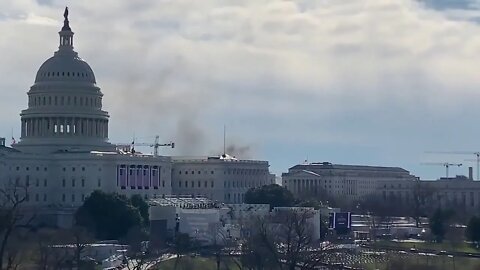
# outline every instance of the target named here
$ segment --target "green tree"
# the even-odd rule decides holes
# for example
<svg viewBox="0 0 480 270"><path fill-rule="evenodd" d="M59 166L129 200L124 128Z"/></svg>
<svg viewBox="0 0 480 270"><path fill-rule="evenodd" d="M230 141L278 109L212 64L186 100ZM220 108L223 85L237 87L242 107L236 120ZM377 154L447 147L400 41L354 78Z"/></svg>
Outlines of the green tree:
<svg viewBox="0 0 480 270"><path fill-rule="evenodd" d="M477 247L480 240L480 217L474 216L469 220L467 228L466 233L467 238L477 244Z"/></svg>
<svg viewBox="0 0 480 270"><path fill-rule="evenodd" d="M147 202L141 196L137 194L136 194L131 197L131 204L138 209L143 221L143 225L148 226L149 224L149 214L148 209L149 211L149 206Z"/></svg>
<svg viewBox="0 0 480 270"><path fill-rule="evenodd" d="M270 204L270 208L279 207L286 207L294 205L294 198L291 192L285 188L282 187L276 184L267 185L257 188L252 188L247 191L245 195L245 203L256 204Z"/></svg>
<svg viewBox="0 0 480 270"><path fill-rule="evenodd" d="M447 231L447 229L450 224L449 225L449 221L453 216L453 211L449 210L443 210L439 208L438 208L429 219L430 227L432 233L436 238L438 242L442 242L444 238Z"/></svg>
<svg viewBox="0 0 480 270"><path fill-rule="evenodd" d="M83 226L95 235L99 239L119 239L125 236L130 229L135 226L140 226L142 222L142 218L138 209L132 205L130 200L126 196L113 193L105 193L101 191L94 191L85 201L83 205L78 209L75 215L77 225Z"/></svg>

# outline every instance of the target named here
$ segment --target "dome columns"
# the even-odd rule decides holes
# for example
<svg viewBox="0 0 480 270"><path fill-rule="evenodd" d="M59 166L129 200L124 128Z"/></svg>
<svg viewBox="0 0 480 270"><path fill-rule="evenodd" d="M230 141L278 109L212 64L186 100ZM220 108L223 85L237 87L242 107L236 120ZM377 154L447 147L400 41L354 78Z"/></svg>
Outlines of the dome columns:
<svg viewBox="0 0 480 270"><path fill-rule="evenodd" d="M108 139L108 120L104 119L87 118L77 117L41 117L39 118L33 118L23 119L21 133L22 139L33 137L56 137L60 136L64 137L77 136L87 139L90 137Z"/></svg>

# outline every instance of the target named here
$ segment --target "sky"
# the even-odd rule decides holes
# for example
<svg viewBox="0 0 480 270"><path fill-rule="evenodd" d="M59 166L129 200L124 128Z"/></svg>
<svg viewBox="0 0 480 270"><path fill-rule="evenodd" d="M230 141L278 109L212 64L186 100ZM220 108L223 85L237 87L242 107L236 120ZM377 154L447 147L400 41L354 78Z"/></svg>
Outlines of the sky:
<svg viewBox="0 0 480 270"><path fill-rule="evenodd" d="M450 169L450 175L465 174L475 155L432 154L427 151L480 151L480 68L480 0L302 0L292 1L270 0L188 0L130 1L0 0L0 136L18 138L20 133L19 111L27 106L27 92L39 67L58 48L58 33L63 23L63 8L69 5L70 25L75 33L75 49L91 66L104 95L104 109L110 112L110 141L114 143L151 142L157 134L162 142L175 141L176 149L159 149L165 155L207 155L223 153L223 130L226 125L228 152L240 158L269 160L272 173L279 174L304 161L403 167L422 179L435 179L446 175L443 166L422 164L428 162L464 163L462 167Z"/></svg>

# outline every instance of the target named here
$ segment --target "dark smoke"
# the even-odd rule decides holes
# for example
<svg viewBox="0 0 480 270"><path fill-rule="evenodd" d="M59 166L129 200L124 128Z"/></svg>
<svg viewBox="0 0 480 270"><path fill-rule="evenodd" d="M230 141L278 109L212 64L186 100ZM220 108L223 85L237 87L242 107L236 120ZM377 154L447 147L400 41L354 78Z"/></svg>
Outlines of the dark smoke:
<svg viewBox="0 0 480 270"><path fill-rule="evenodd" d="M241 146L233 144L231 144L226 147L226 154L233 156L237 157L235 158L246 159L251 159L253 156L252 150L250 146Z"/></svg>

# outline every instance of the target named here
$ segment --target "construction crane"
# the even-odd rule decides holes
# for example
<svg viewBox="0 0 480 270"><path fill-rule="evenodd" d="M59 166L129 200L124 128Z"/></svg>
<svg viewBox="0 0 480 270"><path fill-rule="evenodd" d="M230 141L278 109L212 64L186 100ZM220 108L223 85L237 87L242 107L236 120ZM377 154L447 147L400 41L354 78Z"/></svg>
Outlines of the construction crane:
<svg viewBox="0 0 480 270"><path fill-rule="evenodd" d="M475 161L476 163L476 179L479 180L480 180L480 151L468 152L470 151L430 151L426 153L443 154L450 154L469 155L474 155L476 156L476 160L468 159L464 161Z"/></svg>
<svg viewBox="0 0 480 270"><path fill-rule="evenodd" d="M155 140L153 144L151 143L136 143L134 142L133 146L146 146L153 147L154 149L154 156L158 156L158 149L161 145L162 147L167 146L173 148L175 148L175 143L173 142L168 143L164 144L160 144L159 141L159 135L155 136Z"/></svg>
<svg viewBox="0 0 480 270"><path fill-rule="evenodd" d="M162 146L167 146L173 148L175 147L175 143L173 142L162 144L159 143L159 136L157 135L153 144L151 143L136 143L134 138L131 144L126 144L124 143L116 144L117 147L124 149L124 151L131 152L133 155L135 152L135 146L146 146L153 147L154 149L154 156L158 156L158 148Z"/></svg>
<svg viewBox="0 0 480 270"><path fill-rule="evenodd" d="M423 165L437 165L444 166L446 169L446 176L448 179L449 175L449 167L454 166L455 166L459 167L463 165L461 163L457 163L439 162L428 162L426 163L420 163Z"/></svg>

